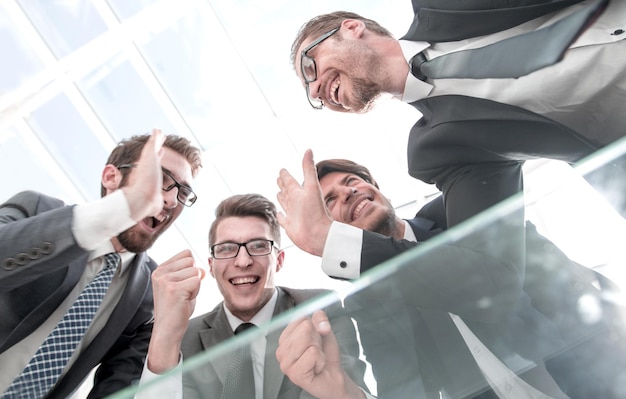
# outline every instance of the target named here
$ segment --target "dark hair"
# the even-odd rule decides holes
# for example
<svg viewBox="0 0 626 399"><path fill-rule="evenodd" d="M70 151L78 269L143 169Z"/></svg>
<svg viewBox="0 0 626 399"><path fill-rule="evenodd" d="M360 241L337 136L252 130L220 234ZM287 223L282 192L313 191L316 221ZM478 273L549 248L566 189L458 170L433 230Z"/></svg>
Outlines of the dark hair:
<svg viewBox="0 0 626 399"><path fill-rule="evenodd" d="M216 209L215 214L215 219L210 227L209 234L209 248L216 242L216 231L219 224L224 218L231 217L236 217L253 216L258 217L266 221L270 227L271 233L276 246L280 247L281 242L280 227L277 218L277 212L275 204L260 194L244 194L240 195L234 195L223 200Z"/></svg>
<svg viewBox="0 0 626 399"><path fill-rule="evenodd" d="M372 184L379 190L379 186L371 174L368 168L349 160L343 159L329 159L318 162L316 165L318 180L320 180L326 175L333 172L341 172L350 173L358 176L368 183Z"/></svg>
<svg viewBox="0 0 626 399"><path fill-rule="evenodd" d="M355 13L344 11L337 11L332 13L320 15L313 18L303 25L300 29L292 45L290 58L292 65L295 66L296 54L299 48L306 39L313 36L319 36L335 28L340 27L342 22L347 19L353 19L363 21L367 29L380 35L394 37L389 31L373 20L365 18Z"/></svg>
<svg viewBox="0 0 626 399"><path fill-rule="evenodd" d="M136 135L121 141L113 150L109 156L106 164L111 164L117 166L135 163L140 157L142 151L151 134L145 134L143 135ZM167 135L163 146L176 152L186 158L190 165L192 174L195 177L202 165L201 160L201 153L199 149L193 146L189 140L183 137L175 135ZM126 183L129 169L121 169L122 176L121 187ZM106 195L106 189L101 184L101 196Z"/></svg>

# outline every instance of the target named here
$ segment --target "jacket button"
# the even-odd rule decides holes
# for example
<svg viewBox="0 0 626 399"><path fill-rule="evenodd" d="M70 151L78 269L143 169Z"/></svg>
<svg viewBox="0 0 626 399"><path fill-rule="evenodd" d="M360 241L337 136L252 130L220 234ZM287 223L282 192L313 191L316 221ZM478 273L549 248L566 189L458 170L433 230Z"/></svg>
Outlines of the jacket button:
<svg viewBox="0 0 626 399"><path fill-rule="evenodd" d="M26 253L19 253L15 256L15 260L17 264L17 265L22 266L26 264L30 261L30 258L28 254Z"/></svg>
<svg viewBox="0 0 626 399"><path fill-rule="evenodd" d="M625 31L622 29L617 29L612 33L610 34L616 36L622 35Z"/></svg>
<svg viewBox="0 0 626 399"><path fill-rule="evenodd" d="M345 261L341 261L339 265L340 265L341 268L346 268L348 266L346 262Z"/></svg>
<svg viewBox="0 0 626 399"><path fill-rule="evenodd" d="M14 258L5 258L7 259L3 259L1 263L0 262L1 267L5 270L10 271L14 270L17 266L17 263Z"/></svg>
<svg viewBox="0 0 626 399"><path fill-rule="evenodd" d="M41 250L43 253L44 254L49 254L53 252L54 250L54 244L51 242L44 242L42 246Z"/></svg>
<svg viewBox="0 0 626 399"><path fill-rule="evenodd" d="M29 250L28 255L30 259L35 260L41 258L42 254L43 256L43 252L40 248L34 247Z"/></svg>

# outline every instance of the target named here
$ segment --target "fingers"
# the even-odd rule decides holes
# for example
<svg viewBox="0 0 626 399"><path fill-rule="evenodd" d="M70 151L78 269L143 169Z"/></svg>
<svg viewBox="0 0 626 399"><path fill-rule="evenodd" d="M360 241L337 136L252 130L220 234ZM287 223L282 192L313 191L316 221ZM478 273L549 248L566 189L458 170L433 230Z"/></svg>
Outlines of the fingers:
<svg viewBox="0 0 626 399"><path fill-rule="evenodd" d="M150 138L148 140L146 147L152 151L156 155L160 158L163 152L163 145L165 141L166 137L164 133L159 129L155 128L152 129Z"/></svg>
<svg viewBox="0 0 626 399"><path fill-rule="evenodd" d="M184 250L174 256L161 264L157 268L152 275L152 281L156 291L160 287L164 287L168 286L172 289L181 290L181 292L187 292L190 298L195 298L200 288L200 282L204 277L206 272L203 268L195 267L195 260L190 250Z"/></svg>
<svg viewBox="0 0 626 399"><path fill-rule="evenodd" d="M291 378L302 379L309 379L323 369L325 362L325 355L323 351L322 337L316 330L310 318L304 318L293 321L289 324L282 333L279 339L279 346L276 352L276 357L280 364L281 370Z"/></svg>

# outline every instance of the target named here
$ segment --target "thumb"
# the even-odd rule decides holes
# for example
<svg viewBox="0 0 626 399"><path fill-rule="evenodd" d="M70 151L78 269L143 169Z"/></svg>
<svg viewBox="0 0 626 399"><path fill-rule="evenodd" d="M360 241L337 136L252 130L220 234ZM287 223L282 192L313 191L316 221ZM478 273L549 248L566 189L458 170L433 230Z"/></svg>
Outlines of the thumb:
<svg viewBox="0 0 626 399"><path fill-rule="evenodd" d="M325 357L325 364L340 364L340 351L338 343L333 331L332 330L331 325L325 312L318 310L313 314L312 319L314 325L316 329L320 334L322 339L322 346ZM316 373L318 373L322 370L316 368Z"/></svg>
<svg viewBox="0 0 626 399"><path fill-rule="evenodd" d="M302 162L303 176L305 185L312 184L316 184L318 180L317 175L316 167L314 162L313 153L311 149L307 149L304 154Z"/></svg>

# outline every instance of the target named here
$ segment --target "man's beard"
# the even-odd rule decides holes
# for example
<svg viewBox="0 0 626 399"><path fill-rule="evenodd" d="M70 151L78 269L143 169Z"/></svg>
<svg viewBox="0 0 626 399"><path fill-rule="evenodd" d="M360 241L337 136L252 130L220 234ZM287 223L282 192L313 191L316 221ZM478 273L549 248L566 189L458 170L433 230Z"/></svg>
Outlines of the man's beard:
<svg viewBox="0 0 626 399"><path fill-rule="evenodd" d="M151 247L160 235L163 229L157 232L153 235L148 234L140 230L136 225L117 235L118 242L128 251L134 253L139 253L144 252Z"/></svg>
<svg viewBox="0 0 626 399"><path fill-rule="evenodd" d="M353 107L353 111L357 113L365 113L371 110L375 101L381 94L381 89L379 85L365 79L359 78L352 78L354 92L356 103Z"/></svg>
<svg viewBox="0 0 626 399"><path fill-rule="evenodd" d="M396 222L396 216L395 212L392 207L380 218L374 221L372 225L367 227L367 230L384 235L390 237L395 237Z"/></svg>

